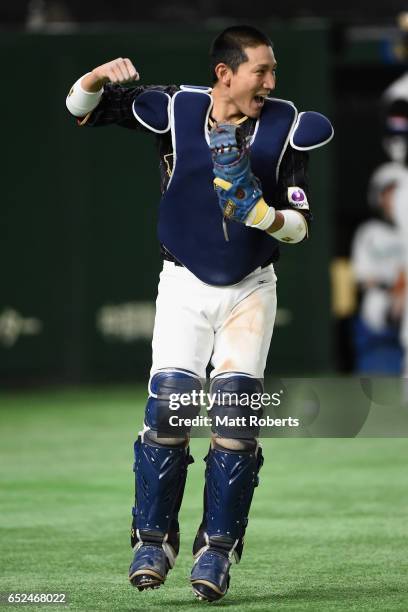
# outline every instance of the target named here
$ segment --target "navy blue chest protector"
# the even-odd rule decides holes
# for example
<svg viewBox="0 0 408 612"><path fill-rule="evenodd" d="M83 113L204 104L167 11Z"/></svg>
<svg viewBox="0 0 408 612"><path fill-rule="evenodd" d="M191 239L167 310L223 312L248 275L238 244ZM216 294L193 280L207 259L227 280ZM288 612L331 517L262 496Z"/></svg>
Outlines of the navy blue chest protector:
<svg viewBox="0 0 408 612"><path fill-rule="evenodd" d="M211 285L222 286L236 284L258 267L273 259L278 250L278 242L263 231L226 220L227 238L223 226L223 218L213 186L212 159L206 135L209 111L212 103L210 95L201 92L179 91L173 97L172 129L174 156L173 173L167 190L163 196L160 204L158 232L160 242L167 248L169 252L203 282ZM276 193L278 168L288 141L288 136L296 118L296 109L290 103L277 100L266 100L251 147L251 165L255 174L261 181L265 199L271 206L276 202Z"/></svg>

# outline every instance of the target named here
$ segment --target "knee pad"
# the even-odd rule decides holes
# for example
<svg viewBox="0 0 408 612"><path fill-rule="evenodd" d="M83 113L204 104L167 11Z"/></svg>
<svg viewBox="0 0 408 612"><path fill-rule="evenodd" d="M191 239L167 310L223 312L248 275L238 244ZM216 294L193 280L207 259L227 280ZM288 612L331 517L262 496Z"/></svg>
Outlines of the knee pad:
<svg viewBox="0 0 408 612"><path fill-rule="evenodd" d="M213 379L210 389L210 394L214 403L213 407L209 410L209 414L212 418L212 433L221 438L248 440L254 440L259 434L259 427L257 422L262 413L262 409L254 409L251 405L251 400L258 402L263 392L263 386L262 381L245 374L237 372L218 376Z"/></svg>
<svg viewBox="0 0 408 612"><path fill-rule="evenodd" d="M145 411L145 425L159 437L186 438L192 426L184 423L182 419L192 419L200 413L200 393L202 389L202 384L200 378L192 372L179 369L158 370L149 381L149 397Z"/></svg>

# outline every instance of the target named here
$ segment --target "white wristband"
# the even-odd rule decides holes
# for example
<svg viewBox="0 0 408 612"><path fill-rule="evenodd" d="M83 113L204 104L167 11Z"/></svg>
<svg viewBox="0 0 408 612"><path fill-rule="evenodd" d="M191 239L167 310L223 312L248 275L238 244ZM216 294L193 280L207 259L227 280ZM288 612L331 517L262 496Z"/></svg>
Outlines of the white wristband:
<svg viewBox="0 0 408 612"><path fill-rule="evenodd" d="M78 79L72 87L66 99L66 105L70 113L77 117L84 117L98 105L103 93L103 87L97 92L89 92L84 90L81 85L82 78L87 75L84 75Z"/></svg>
<svg viewBox="0 0 408 612"><path fill-rule="evenodd" d="M251 227L256 228L261 230L265 230L269 228L274 221L276 214L274 207L268 206L262 197L258 202L253 208L248 215L245 221L245 225ZM261 218L256 224L255 220L261 216Z"/></svg>
<svg viewBox="0 0 408 612"><path fill-rule="evenodd" d="M284 216L284 224L279 230L272 232L267 232L272 236L278 240L283 242L295 244L302 241L308 234L308 230L307 223L304 217L300 212L289 209L278 211Z"/></svg>
<svg viewBox="0 0 408 612"><path fill-rule="evenodd" d="M274 221L276 216L276 212L274 207L268 207L266 214L260 222L256 224L251 223L252 219L247 219L245 223L248 226L262 230L266 230L272 225Z"/></svg>

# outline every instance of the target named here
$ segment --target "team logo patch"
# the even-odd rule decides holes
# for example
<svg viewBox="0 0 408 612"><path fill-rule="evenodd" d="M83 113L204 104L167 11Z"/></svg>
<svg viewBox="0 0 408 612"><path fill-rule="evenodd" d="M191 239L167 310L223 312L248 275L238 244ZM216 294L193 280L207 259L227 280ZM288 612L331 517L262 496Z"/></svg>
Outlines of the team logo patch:
<svg viewBox="0 0 408 612"><path fill-rule="evenodd" d="M224 217L229 218L233 215L236 208L236 207L235 203L231 200L228 200L225 206L224 211Z"/></svg>
<svg viewBox="0 0 408 612"><path fill-rule="evenodd" d="M300 209L309 209L308 201L304 190L298 187L288 187L288 200L291 205L295 208Z"/></svg>

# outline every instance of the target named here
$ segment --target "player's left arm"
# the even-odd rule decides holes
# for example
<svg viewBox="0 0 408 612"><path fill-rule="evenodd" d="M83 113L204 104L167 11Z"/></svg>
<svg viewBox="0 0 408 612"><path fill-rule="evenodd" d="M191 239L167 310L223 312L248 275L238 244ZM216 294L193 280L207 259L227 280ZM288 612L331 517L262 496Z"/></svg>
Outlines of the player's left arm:
<svg viewBox="0 0 408 612"><path fill-rule="evenodd" d="M288 146L283 157L280 171L278 191L272 198L281 201L266 202L263 196L262 185L252 171L250 163L250 148L248 140L243 134L241 128L228 124L219 124L213 127L210 134L210 145L213 159L214 181L219 203L224 216L253 228L264 231L281 241L295 244L305 239L308 235L308 225L311 219L307 194L307 151L320 147L330 142L334 135L334 129L328 118L314 110L299 113L295 126L290 134Z"/></svg>
<svg viewBox="0 0 408 612"><path fill-rule="evenodd" d="M306 159L303 153L290 148L285 154L282 160L276 200L273 205L265 201L260 180L253 174L250 164L250 154L248 141L243 135L239 127L228 124L221 124L213 128L210 134L210 145L212 151L215 177L214 182L220 206L225 217L273 235L276 239L289 243L299 243L308 236L307 218L297 209L308 210L308 204L306 192Z"/></svg>
<svg viewBox="0 0 408 612"><path fill-rule="evenodd" d="M308 170L309 154L305 151L296 150L289 145L283 157L280 168L277 193L277 199L274 204L275 212L274 222L265 230L279 240L290 243L297 243L306 239L309 234L309 229L313 218L310 209Z"/></svg>

